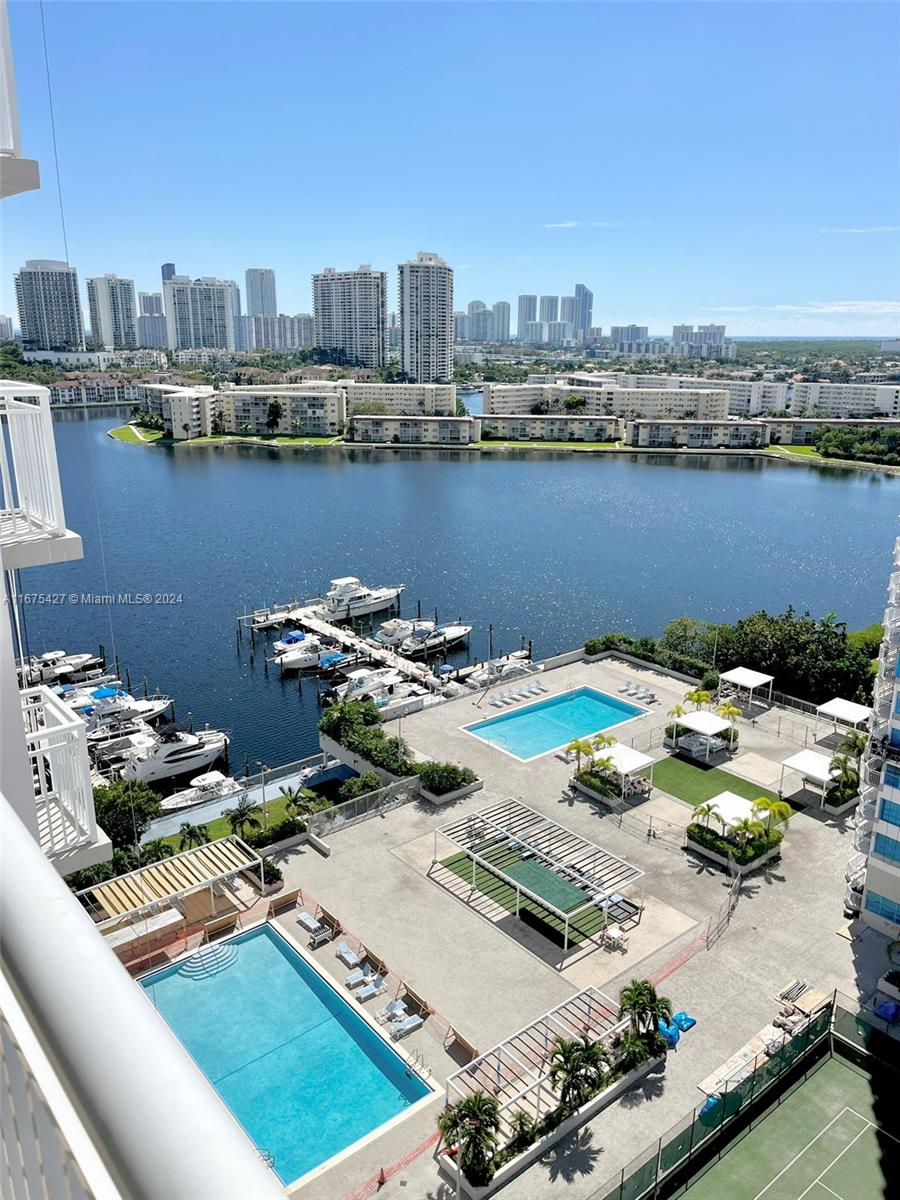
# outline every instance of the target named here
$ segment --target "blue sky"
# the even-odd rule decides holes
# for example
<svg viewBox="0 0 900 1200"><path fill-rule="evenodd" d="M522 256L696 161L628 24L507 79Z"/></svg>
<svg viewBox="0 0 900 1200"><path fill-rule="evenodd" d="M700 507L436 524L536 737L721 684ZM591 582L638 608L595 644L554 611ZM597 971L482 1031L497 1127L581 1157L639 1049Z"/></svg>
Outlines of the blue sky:
<svg viewBox="0 0 900 1200"><path fill-rule="evenodd" d="M675 321L723 321L735 334L892 334L900 321L900 87L896 65L900 6L874 3L555 3L78 3L45 4L70 259L84 277L111 271L134 278L138 290L159 290L159 264L171 259L183 273L242 279L247 265L274 266L282 311L309 311L311 271L370 263L388 271L393 295L397 263L424 248L441 254L455 267L457 308L473 299L514 301L519 292L570 294L577 281L593 288L595 324L641 322L662 333ZM11 275L26 257L63 257L38 4L11 1L10 7L24 152L41 161L43 188L4 202L1 312L14 312Z"/></svg>

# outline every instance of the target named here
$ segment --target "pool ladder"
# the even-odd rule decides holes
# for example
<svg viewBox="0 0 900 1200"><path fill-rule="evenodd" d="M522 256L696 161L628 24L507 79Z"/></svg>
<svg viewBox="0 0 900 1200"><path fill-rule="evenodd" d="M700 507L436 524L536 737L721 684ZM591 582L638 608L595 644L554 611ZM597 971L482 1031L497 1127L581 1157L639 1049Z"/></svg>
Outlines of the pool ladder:
<svg viewBox="0 0 900 1200"><path fill-rule="evenodd" d="M264 1148L256 1147L257 1153L266 1166L274 1170L275 1158L274 1154L269 1150Z"/></svg>
<svg viewBox="0 0 900 1200"><path fill-rule="evenodd" d="M424 1059L422 1052L417 1049L411 1052L408 1056L406 1064L405 1073L408 1078L415 1074L430 1076L431 1072Z"/></svg>

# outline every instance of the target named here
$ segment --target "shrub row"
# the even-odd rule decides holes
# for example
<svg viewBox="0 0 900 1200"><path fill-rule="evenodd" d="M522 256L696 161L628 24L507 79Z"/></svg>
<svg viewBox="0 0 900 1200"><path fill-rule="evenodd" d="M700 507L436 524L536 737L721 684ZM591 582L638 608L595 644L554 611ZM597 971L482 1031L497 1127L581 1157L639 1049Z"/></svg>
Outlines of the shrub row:
<svg viewBox="0 0 900 1200"><path fill-rule="evenodd" d="M726 858L730 854L738 865L747 865L781 843L783 839L783 832L776 829L751 837L743 844L735 837L717 833L705 825L695 821L687 827L687 835L690 840Z"/></svg>
<svg viewBox="0 0 900 1200"><path fill-rule="evenodd" d="M579 783L600 795L617 799L621 798L621 786L603 776L586 769L576 774L576 778Z"/></svg>

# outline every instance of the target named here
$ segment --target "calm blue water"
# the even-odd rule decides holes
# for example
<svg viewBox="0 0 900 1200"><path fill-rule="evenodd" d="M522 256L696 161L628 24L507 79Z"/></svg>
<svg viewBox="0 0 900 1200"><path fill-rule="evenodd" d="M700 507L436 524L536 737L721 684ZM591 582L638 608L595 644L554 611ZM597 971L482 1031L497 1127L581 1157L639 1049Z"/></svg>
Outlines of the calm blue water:
<svg viewBox="0 0 900 1200"><path fill-rule="evenodd" d="M158 1009L256 1145L271 1152L278 1177L286 1184L321 1164L430 1093L420 1078L406 1075L403 1061L272 928L264 927L216 945L234 957L222 971L204 976L197 969L195 956L140 981Z"/></svg>
<svg viewBox="0 0 900 1200"><path fill-rule="evenodd" d="M525 761L565 746L574 739L586 738L619 724L647 710L588 687L584 687L465 727L467 731Z"/></svg>
<svg viewBox="0 0 900 1200"><path fill-rule="evenodd" d="M730 620L761 607L780 612L790 603L821 615L833 610L853 628L880 619L900 506L900 479L872 472L828 470L751 459L624 455L604 459L555 453L474 459L447 452L295 450L287 453L243 447L152 449L116 443L104 435L122 417L96 412L59 414L55 426L68 523L84 540L84 561L22 572L23 590L46 593L130 591L181 595L181 603L143 607L70 605L27 609L27 627L32 649L91 649L101 642L129 668L135 689L143 677L177 699L177 713L233 732L231 768L274 766L313 752L318 713L314 683L263 672L263 654L237 650L236 614L267 603L320 594L330 578L353 573L369 583L406 582L403 613L438 611L442 621L461 616L472 625L471 654L484 658L492 622L494 653L516 648L524 635L540 655L573 648L589 635L611 629L654 634L676 614Z"/></svg>

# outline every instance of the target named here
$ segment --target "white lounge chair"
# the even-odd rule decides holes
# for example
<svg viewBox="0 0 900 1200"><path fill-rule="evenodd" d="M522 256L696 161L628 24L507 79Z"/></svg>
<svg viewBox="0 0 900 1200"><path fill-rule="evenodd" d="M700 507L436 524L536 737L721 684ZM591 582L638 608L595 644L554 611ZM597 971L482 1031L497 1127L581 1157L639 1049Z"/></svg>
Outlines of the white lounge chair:
<svg viewBox="0 0 900 1200"><path fill-rule="evenodd" d="M491 705L498 708L503 706L502 700L498 697L493 697L490 701Z"/></svg>
<svg viewBox="0 0 900 1200"><path fill-rule="evenodd" d="M337 957L351 970L361 966L362 960L352 949L346 941L342 941L339 946L337 952Z"/></svg>
<svg viewBox="0 0 900 1200"><path fill-rule="evenodd" d="M541 682L537 682L535 685L539 692L543 694L549 693L550 689L545 685Z"/></svg>
<svg viewBox="0 0 900 1200"><path fill-rule="evenodd" d="M385 988L386 984L383 976L379 974L375 974L371 979L360 991L356 993L356 998L360 1003L364 1003L382 992Z"/></svg>
<svg viewBox="0 0 900 1200"><path fill-rule="evenodd" d="M406 1002L401 999L395 999L376 1014L376 1019L379 1023L383 1024L389 1021L399 1021L403 1019L407 1016Z"/></svg>
<svg viewBox="0 0 900 1200"><path fill-rule="evenodd" d="M391 1036L394 1040L398 1040L410 1034L421 1027L424 1023L423 1018L417 1014L411 1014L403 1019L393 1022L391 1028Z"/></svg>
<svg viewBox="0 0 900 1200"><path fill-rule="evenodd" d="M375 975L374 969L368 964L364 965L352 971L345 979L345 986L352 990L374 979Z"/></svg>
<svg viewBox="0 0 900 1200"><path fill-rule="evenodd" d="M303 909L297 915L297 922L311 934L317 933L323 928L320 921Z"/></svg>

